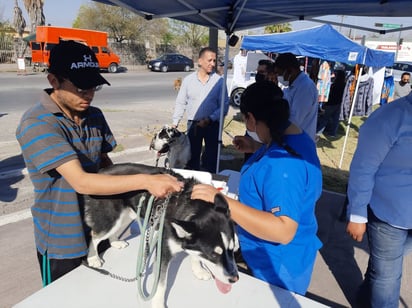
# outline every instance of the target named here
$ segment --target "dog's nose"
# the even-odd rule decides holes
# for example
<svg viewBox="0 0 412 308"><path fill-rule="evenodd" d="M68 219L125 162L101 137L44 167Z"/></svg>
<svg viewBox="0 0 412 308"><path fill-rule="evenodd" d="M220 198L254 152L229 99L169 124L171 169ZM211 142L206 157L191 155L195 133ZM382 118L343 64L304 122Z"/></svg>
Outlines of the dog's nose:
<svg viewBox="0 0 412 308"><path fill-rule="evenodd" d="M232 283L234 283L238 281L239 280L239 276L237 275L235 276L231 276L233 277L229 278L229 282Z"/></svg>

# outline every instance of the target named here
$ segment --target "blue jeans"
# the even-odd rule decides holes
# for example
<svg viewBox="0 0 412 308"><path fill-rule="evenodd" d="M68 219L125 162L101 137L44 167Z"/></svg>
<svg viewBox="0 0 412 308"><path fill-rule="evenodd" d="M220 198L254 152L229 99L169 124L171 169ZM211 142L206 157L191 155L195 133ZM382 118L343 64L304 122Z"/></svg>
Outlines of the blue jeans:
<svg viewBox="0 0 412 308"><path fill-rule="evenodd" d="M394 227L380 220L369 209L368 214L368 219L367 230L370 253L368 268L365 277L365 283L368 289L371 307L383 307L387 308L394 307L399 307L400 290L402 273L403 256L412 251L412 230L402 229Z"/></svg>
<svg viewBox="0 0 412 308"><path fill-rule="evenodd" d="M219 122L215 121L211 122L208 126L202 128L196 125L198 123L195 121L188 121L187 128L188 126L188 136L190 141L191 149L191 158L187 165L187 169L198 170L205 170L212 173L216 173L217 160L218 144L219 126ZM203 140L205 145L203 153L202 152Z"/></svg>

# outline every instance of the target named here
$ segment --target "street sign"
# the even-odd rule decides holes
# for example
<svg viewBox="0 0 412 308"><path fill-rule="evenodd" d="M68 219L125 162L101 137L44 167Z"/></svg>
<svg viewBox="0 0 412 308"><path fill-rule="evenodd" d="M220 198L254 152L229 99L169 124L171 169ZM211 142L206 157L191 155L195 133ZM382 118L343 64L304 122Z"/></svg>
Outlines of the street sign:
<svg viewBox="0 0 412 308"><path fill-rule="evenodd" d="M401 24L397 24L383 23L375 23L375 27L391 28L392 29L401 28L402 25Z"/></svg>

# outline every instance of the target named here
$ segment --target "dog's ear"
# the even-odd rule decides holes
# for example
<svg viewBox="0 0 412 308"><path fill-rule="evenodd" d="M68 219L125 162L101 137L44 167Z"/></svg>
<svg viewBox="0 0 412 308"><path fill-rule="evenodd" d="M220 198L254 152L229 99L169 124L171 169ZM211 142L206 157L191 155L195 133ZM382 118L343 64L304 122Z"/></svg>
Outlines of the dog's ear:
<svg viewBox="0 0 412 308"><path fill-rule="evenodd" d="M192 235L195 230L195 226L193 222L187 221L178 220L174 219L171 223L172 226L175 231L178 238L183 239L190 239Z"/></svg>
<svg viewBox="0 0 412 308"><path fill-rule="evenodd" d="M172 134L173 136L171 137L180 137L180 136L182 133L176 128L172 128Z"/></svg>
<svg viewBox="0 0 412 308"><path fill-rule="evenodd" d="M223 213L227 216L230 216L229 207L227 202L223 195L221 193L217 193L215 196L214 201L215 210Z"/></svg>

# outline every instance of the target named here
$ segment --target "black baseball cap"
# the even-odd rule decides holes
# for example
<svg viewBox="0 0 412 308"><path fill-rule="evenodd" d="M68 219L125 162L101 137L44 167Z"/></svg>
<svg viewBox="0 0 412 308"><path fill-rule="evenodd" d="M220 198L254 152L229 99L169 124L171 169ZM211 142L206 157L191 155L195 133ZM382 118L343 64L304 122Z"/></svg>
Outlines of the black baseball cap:
<svg viewBox="0 0 412 308"><path fill-rule="evenodd" d="M110 84L100 73L99 65L95 53L86 45L73 41L61 41L60 43L51 49L49 61L49 73L66 78L72 82L77 87L84 90L93 88L99 85L105 84L110 85Z"/></svg>

